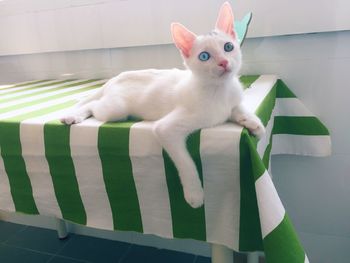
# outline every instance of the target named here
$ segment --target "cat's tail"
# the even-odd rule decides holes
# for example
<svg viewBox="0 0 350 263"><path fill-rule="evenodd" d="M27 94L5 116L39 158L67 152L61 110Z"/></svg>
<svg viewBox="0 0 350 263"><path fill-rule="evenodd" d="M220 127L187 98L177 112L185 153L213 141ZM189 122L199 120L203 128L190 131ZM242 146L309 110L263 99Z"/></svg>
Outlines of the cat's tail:
<svg viewBox="0 0 350 263"><path fill-rule="evenodd" d="M94 100L97 100L101 98L103 94L103 86L100 88L99 88L96 92L91 95L87 96L87 97L82 99L74 106L79 107L80 107Z"/></svg>

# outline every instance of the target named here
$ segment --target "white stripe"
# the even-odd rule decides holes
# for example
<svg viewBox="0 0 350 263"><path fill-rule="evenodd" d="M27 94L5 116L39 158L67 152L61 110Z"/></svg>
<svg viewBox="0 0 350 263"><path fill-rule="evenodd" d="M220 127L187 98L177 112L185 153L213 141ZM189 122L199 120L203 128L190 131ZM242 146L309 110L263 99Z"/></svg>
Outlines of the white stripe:
<svg viewBox="0 0 350 263"><path fill-rule="evenodd" d="M240 173L239 148L240 136L242 131L242 127L238 125L230 123L211 128L206 129L202 129L201 133L200 148L200 152L203 172L204 184L205 206L206 229L207 241L214 243L218 242L236 250L239 249L240 201Z"/></svg>
<svg viewBox="0 0 350 263"><path fill-rule="evenodd" d="M38 156L44 152L43 143L42 129L40 125L33 125L33 122L37 124L40 117L31 120L25 121L20 125L21 143L23 142L22 151L25 161L29 176L31 180L35 202L39 202L37 205L40 213L42 212L46 214L53 215L61 217L60 211L57 205L57 201L53 195L53 188L49 171L46 161L38 161ZM1 192L0 197L0 209L8 211L14 211L15 209L10 191L10 187L7 173L6 173L2 157L0 155L0 188ZM93 89L92 91L80 93L73 96L65 97L64 100L56 100L53 102L62 102L93 92ZM47 116L42 119L39 123L45 120L52 118L54 119L60 116L64 111L59 111L49 117ZM25 108L14 112L18 114L23 114L29 108ZM2 114L1 117L12 116L16 116L13 111L9 114ZM51 102L39 105L43 108L43 106L52 106ZM27 144L35 141L35 144L30 146ZM36 172L38 169L44 171L41 173ZM38 109L38 107L28 107L31 109ZM35 153L30 157L30 153ZM28 124L32 121L31 125Z"/></svg>
<svg viewBox="0 0 350 263"><path fill-rule="evenodd" d="M99 156L98 145L98 131L103 122L100 122L93 118L90 118L77 125L72 125L70 131L70 139L71 155L73 160L80 193L87 217L87 226L96 227L96 228L114 230L113 217L104 181L102 166Z"/></svg>
<svg viewBox="0 0 350 263"><path fill-rule="evenodd" d="M43 154L42 143L40 139L40 135L23 130L22 123L21 124L20 132L21 140L22 152L28 174L31 179L31 183L32 185L34 198L38 208L39 212L48 215L60 215L60 211L56 204L52 184L48 182L51 178L48 167L45 166L46 159L36 158ZM15 208L10 190L10 186L7 174L4 165L2 157L0 159L0 209L7 211L15 211ZM27 120L23 122L25 124L31 124L36 130L39 124L59 117L65 111L61 111L48 115ZM34 166L34 170L41 169L41 173L32 174L33 170ZM34 152L33 158L26 158L31 151ZM48 211L45 210L43 204L46 203L48 207ZM41 200L43 194L45 198ZM28 141L32 145L28 145ZM28 138L23 138L23 135Z"/></svg>
<svg viewBox="0 0 350 263"><path fill-rule="evenodd" d="M53 215L62 218L61 212L57 202L48 164L45 155L45 151L43 129L45 123L49 121L57 119L63 115L66 110L65 109L41 116L25 120L21 124L21 136L22 152L23 156L33 189L33 195L40 214L47 215ZM109 229L113 229L113 225L111 228L108 224L99 224L98 227ZM94 224L90 224L90 226L95 226Z"/></svg>
<svg viewBox="0 0 350 263"><path fill-rule="evenodd" d="M166 180L164 163L162 155L162 148L156 140L152 132L152 122L141 122L133 124L130 130L129 152L131 160L134 179L140 206L143 229L143 233L155 234L164 237L173 238L172 225L172 221L169 196Z"/></svg>
<svg viewBox="0 0 350 263"><path fill-rule="evenodd" d="M79 85L72 87L68 88L64 88L51 92L46 92L42 94L37 95L32 97L31 96L20 99L15 99L17 100L6 102L8 103L1 103L0 105L0 109L16 105L23 103L29 102L35 100L41 99L60 94L70 91L78 90L82 88L92 86L101 83L101 81L94 81L96 82L92 82L85 84Z"/></svg>
<svg viewBox="0 0 350 263"><path fill-rule="evenodd" d="M307 255L305 255L305 258L304 263L309 263L309 261Z"/></svg>
<svg viewBox="0 0 350 263"><path fill-rule="evenodd" d="M239 250L240 189L239 144L242 127L236 126L224 135L219 132L220 127L201 130L201 153L204 182L206 221L207 242L223 242L228 246ZM265 75L259 77L250 87L244 91L244 99L243 103L249 111L255 112L265 98L273 87L277 80L276 76L269 75ZM225 209L228 207L234 207L234 209Z"/></svg>
<svg viewBox="0 0 350 263"><path fill-rule="evenodd" d="M277 80L277 77L273 75L261 75L257 80L252 83L251 87L245 90L244 97L244 104L251 112L255 112L261 104L270 91L271 91ZM274 107L269 120L266 127L266 133L259 141L257 147L258 154L262 158L267 146L268 146L273 127L274 117L276 113L276 107Z"/></svg>
<svg viewBox="0 0 350 263"><path fill-rule="evenodd" d="M268 173L273 180L273 177L271 165L271 151L270 153L269 160L268 169Z"/></svg>
<svg viewBox="0 0 350 263"><path fill-rule="evenodd" d="M272 144L275 148L276 154L291 153L300 152L302 148L309 149L311 146L312 152L316 151L314 149L315 146L317 148L316 153L321 152L321 156L328 155L330 154L330 139L320 138L314 139L316 138L311 139L314 136L309 136L303 139L297 139L300 135L283 135L282 136L278 135L273 135L274 144ZM261 159L269 143L271 133L273 128L274 118L276 116L314 116L301 102L298 98L276 98L276 104L271 115L271 117L266 127L266 134L258 143L257 150ZM286 140L282 140L284 142L281 142L281 138L286 138ZM274 139L278 137L278 143ZM307 140L312 139L311 143ZM324 143L319 144L320 140ZM304 142L307 146L303 147Z"/></svg>
<svg viewBox="0 0 350 263"><path fill-rule="evenodd" d="M45 114L40 116L31 118L23 121L20 123L26 123L34 125L42 124L50 121L57 120L65 113L66 113L67 109L69 109L69 107L54 112L48 113Z"/></svg>
<svg viewBox="0 0 350 263"><path fill-rule="evenodd" d="M42 103L37 104L9 112L4 113L0 115L0 119L12 118L13 117L23 114L46 108L67 102L71 100L76 100L81 98L84 96L94 93L97 89L91 89L93 90L86 91L63 97L58 99L52 100Z"/></svg>
<svg viewBox="0 0 350 263"><path fill-rule="evenodd" d="M26 89L36 86L49 85L52 83L59 81L60 80L50 80L50 81L34 84L29 85L21 87L14 88L6 90L2 90L1 89L0 94L5 94L5 95L1 95L1 99L7 98L14 97L18 96L17 93L11 94L6 95L6 93L12 92L15 91L20 91L22 95L23 94L26 94L31 93L37 91L37 89L35 89L30 91L26 91ZM48 87L50 89L58 86L62 86L68 83L71 83L79 81L77 80L73 81L68 81L63 83ZM41 88L40 89L40 90L44 90L47 88L45 87Z"/></svg>
<svg viewBox="0 0 350 263"><path fill-rule="evenodd" d="M33 190L33 195L37 206L40 213L48 215L53 215L61 217L60 209L58 208L54 192L50 174L45 157L45 152L43 144L43 140L42 129L40 128L41 124L50 120L57 118L63 114L64 110L24 121L20 124L20 133L22 152L23 157L26 165L26 169L30 178ZM4 165L2 157L0 159L0 209L7 211L15 211L15 208L10 190L11 189L6 171ZM37 170L41 170L41 172L37 172Z"/></svg>
<svg viewBox="0 0 350 263"><path fill-rule="evenodd" d="M278 110L278 116L314 116L311 111L308 110L305 106L299 99L295 98L277 98L276 101L276 107Z"/></svg>
<svg viewBox="0 0 350 263"><path fill-rule="evenodd" d="M321 156L327 156L331 154L331 140L330 136L326 135L304 135L282 134L274 134L273 137L273 141L271 154L296 154L300 155Z"/></svg>
<svg viewBox="0 0 350 263"><path fill-rule="evenodd" d="M244 96L243 105L251 112L255 112L267 95L273 87L277 80L277 77L273 75L261 75L257 80L252 83L251 87L244 90Z"/></svg>
<svg viewBox="0 0 350 263"><path fill-rule="evenodd" d="M6 88L12 87L16 85L0 85L0 90Z"/></svg>
<svg viewBox="0 0 350 263"><path fill-rule="evenodd" d="M0 86L3 89L3 88L14 87L8 90L7 89L5 90L0 90L0 94L7 93L9 91L13 91L20 90L32 87L38 85L45 84L47 84L58 81L56 80L48 80L48 81L32 84L28 84L24 86L18 87L16 89L14 86L27 83L31 83L29 82L27 82L12 84Z"/></svg>
<svg viewBox="0 0 350 263"><path fill-rule="evenodd" d="M276 190L268 173L265 171L264 173L255 183L259 212L262 233L262 237L264 238L279 225L282 221L285 215L285 210L281 202Z"/></svg>
<svg viewBox="0 0 350 263"><path fill-rule="evenodd" d="M2 158L0 158L0 210L9 211L15 211L15 207L14 204L10 190L10 186L8 177L6 173L4 163ZM0 150L0 157L1 155L1 148Z"/></svg>
<svg viewBox="0 0 350 263"><path fill-rule="evenodd" d="M41 82L34 84L30 84L30 83L39 81L41 80L32 80L30 81L26 81L15 83L0 85L0 89L2 88L13 87L19 85L41 85L39 84L44 83L46 82L50 80L45 81L45 82Z"/></svg>
<svg viewBox="0 0 350 263"><path fill-rule="evenodd" d="M22 155L26 166L26 170L30 180L33 192L33 196L37 207L40 214L63 218L57 201L50 171L45 155L44 130L44 125L47 121L52 120L57 118L60 112L55 112L47 115L26 120L20 123L20 136L22 151Z"/></svg>
<svg viewBox="0 0 350 263"><path fill-rule="evenodd" d="M257 151L261 159L262 157L263 159L264 152L265 154L266 149L270 142L270 138L271 136L274 123L274 118L276 114L278 111L275 106L271 114L271 115L270 119L267 124L266 129L266 133L258 142L257 147Z"/></svg>

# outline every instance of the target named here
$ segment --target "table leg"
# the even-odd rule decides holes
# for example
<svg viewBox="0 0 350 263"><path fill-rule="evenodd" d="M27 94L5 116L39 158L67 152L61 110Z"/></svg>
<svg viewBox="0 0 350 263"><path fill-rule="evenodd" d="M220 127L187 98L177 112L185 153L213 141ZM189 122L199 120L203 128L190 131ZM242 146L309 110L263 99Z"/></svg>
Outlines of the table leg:
<svg viewBox="0 0 350 263"><path fill-rule="evenodd" d="M63 219L56 218L55 221L56 219L56 227L58 235L59 240L60 239L64 239L68 236L68 232L67 228L66 223Z"/></svg>
<svg viewBox="0 0 350 263"><path fill-rule="evenodd" d="M247 254L247 263L259 263L259 257L260 253L258 252L251 252Z"/></svg>
<svg viewBox="0 0 350 263"><path fill-rule="evenodd" d="M230 249L222 245L213 244L211 245L212 255L212 263L233 263L233 251Z"/></svg>

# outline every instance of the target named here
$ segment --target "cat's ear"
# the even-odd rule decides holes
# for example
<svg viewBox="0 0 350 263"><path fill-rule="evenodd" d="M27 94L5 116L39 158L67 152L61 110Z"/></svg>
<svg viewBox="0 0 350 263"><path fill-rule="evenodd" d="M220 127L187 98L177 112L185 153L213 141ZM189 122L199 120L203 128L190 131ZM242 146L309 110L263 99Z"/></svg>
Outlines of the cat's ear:
<svg viewBox="0 0 350 263"><path fill-rule="evenodd" d="M216 29L217 29L231 36L235 39L236 37L236 35L234 31L234 18L231 6L230 5L228 2L225 2L221 7L219 13L216 23Z"/></svg>
<svg viewBox="0 0 350 263"><path fill-rule="evenodd" d="M192 48L194 42L196 38L196 35L190 31L180 23L172 23L171 26L172 37L177 48L180 49L183 55L188 58L190 56L190 52Z"/></svg>

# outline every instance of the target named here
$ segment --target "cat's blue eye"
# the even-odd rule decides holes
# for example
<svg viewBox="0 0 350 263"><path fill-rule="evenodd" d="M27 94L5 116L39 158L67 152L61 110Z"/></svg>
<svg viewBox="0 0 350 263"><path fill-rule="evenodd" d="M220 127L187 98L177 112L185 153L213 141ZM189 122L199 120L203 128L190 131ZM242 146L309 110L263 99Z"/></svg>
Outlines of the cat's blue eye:
<svg viewBox="0 0 350 263"><path fill-rule="evenodd" d="M198 60L205 61L206 61L210 59L210 54L208 52L204 51L200 53L198 57L200 59Z"/></svg>
<svg viewBox="0 0 350 263"><path fill-rule="evenodd" d="M226 52L231 52L234 48L233 44L231 42L227 42L226 44L225 42L224 49Z"/></svg>

